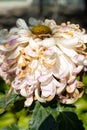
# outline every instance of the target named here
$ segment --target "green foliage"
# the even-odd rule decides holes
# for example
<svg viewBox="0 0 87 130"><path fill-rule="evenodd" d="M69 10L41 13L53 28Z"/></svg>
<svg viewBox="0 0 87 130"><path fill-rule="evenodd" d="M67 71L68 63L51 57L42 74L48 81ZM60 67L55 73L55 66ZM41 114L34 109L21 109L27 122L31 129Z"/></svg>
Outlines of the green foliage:
<svg viewBox="0 0 87 130"><path fill-rule="evenodd" d="M52 126L54 130L55 127L56 129L56 124L53 114L52 115L53 111L52 108L48 107L49 106L46 107L42 106L37 100L36 105L33 112L32 117L29 124L29 130L38 130L43 129L41 130L49 129L50 130ZM44 125L43 123L44 121Z"/></svg>
<svg viewBox="0 0 87 130"><path fill-rule="evenodd" d="M0 79L0 93L5 94L5 92L8 87L7 83L6 85L3 79L1 77Z"/></svg>
<svg viewBox="0 0 87 130"><path fill-rule="evenodd" d="M61 130L78 130L76 129L80 130L84 130L83 125L81 121L82 120L79 120L76 114L72 112L68 112L64 111L66 112L60 112L60 113L57 120L58 122L58 127L59 125L58 129Z"/></svg>
<svg viewBox="0 0 87 130"><path fill-rule="evenodd" d="M51 106L48 106L48 105L44 107L43 105L38 102L36 102L36 106L35 106L31 120L29 126L29 130L64 130L62 129L67 130L75 130L79 129L80 130L84 130L83 125L81 121L81 120L78 119L77 115L73 112L72 113L71 108L69 111L65 111L66 110L66 106L65 105L65 110L64 109L64 104L63 106L58 104L59 105L54 108L51 108ZM73 111L73 107L72 109ZM54 116L55 115L57 116Z"/></svg>
<svg viewBox="0 0 87 130"><path fill-rule="evenodd" d="M0 107L2 107L7 108L9 104L10 105L13 101L14 102L17 96L17 95L12 92L9 96L9 97L5 102L5 99L6 95L3 96L0 100Z"/></svg>
<svg viewBox="0 0 87 130"><path fill-rule="evenodd" d="M16 125L11 125L10 127L8 126L2 129L3 130L20 130L18 126Z"/></svg>

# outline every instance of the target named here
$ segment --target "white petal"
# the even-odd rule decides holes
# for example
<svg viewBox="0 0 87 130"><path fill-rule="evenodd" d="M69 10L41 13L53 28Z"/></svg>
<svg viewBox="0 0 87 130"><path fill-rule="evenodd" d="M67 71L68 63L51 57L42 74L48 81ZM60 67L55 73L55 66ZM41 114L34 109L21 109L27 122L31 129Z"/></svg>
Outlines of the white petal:
<svg viewBox="0 0 87 130"><path fill-rule="evenodd" d="M37 100L41 102L45 102L46 100L45 99L40 97L39 95L39 91L37 87L35 90L35 96Z"/></svg>
<svg viewBox="0 0 87 130"><path fill-rule="evenodd" d="M65 89L66 85L66 80L63 80L59 82L58 81L54 79L54 81L53 81L56 86L57 90L57 92L55 93L59 94Z"/></svg>
<svg viewBox="0 0 87 130"><path fill-rule="evenodd" d="M55 85L52 81L50 82L46 85L42 85L41 83L41 88L42 96L47 97L52 95L55 96L56 92L56 86Z"/></svg>
<svg viewBox="0 0 87 130"><path fill-rule="evenodd" d="M15 79L12 83L12 87L17 90L21 89L26 86L26 80L18 80L16 77Z"/></svg>
<svg viewBox="0 0 87 130"><path fill-rule="evenodd" d="M80 73L84 66L83 65L79 65L79 66L74 69L73 68L73 73L76 74Z"/></svg>
<svg viewBox="0 0 87 130"><path fill-rule="evenodd" d="M38 78L39 82L46 84L48 84L46 83L52 80L52 74L47 74L49 75L42 75Z"/></svg>
<svg viewBox="0 0 87 130"><path fill-rule="evenodd" d="M68 67L68 62L64 56L62 54L60 57L59 55L59 59L60 67L59 65L58 75L55 76L59 78L61 78L59 79L66 77L69 73L69 69L67 69Z"/></svg>
<svg viewBox="0 0 87 130"><path fill-rule="evenodd" d="M25 49L25 54L30 56L33 57L37 57L37 53L36 52L32 50L33 49L29 47L31 46L27 46Z"/></svg>
<svg viewBox="0 0 87 130"><path fill-rule="evenodd" d="M9 34L17 34L19 30L17 27L14 27L10 29Z"/></svg>
<svg viewBox="0 0 87 130"><path fill-rule="evenodd" d="M23 36L17 39L18 44L19 43L24 43L29 42L29 37L25 37Z"/></svg>
<svg viewBox="0 0 87 130"><path fill-rule="evenodd" d="M87 34L83 35L81 40L85 43L87 43Z"/></svg>
<svg viewBox="0 0 87 130"><path fill-rule="evenodd" d="M66 87L66 91L69 93L73 93L76 88L76 85L77 81L75 80L74 82Z"/></svg>
<svg viewBox="0 0 87 130"><path fill-rule="evenodd" d="M86 67L87 65L87 59L85 59L83 63Z"/></svg>
<svg viewBox="0 0 87 130"><path fill-rule="evenodd" d="M65 46L58 44L60 45L58 45L61 50L68 56L72 58L73 57L78 54L77 53L74 49L63 47Z"/></svg>
<svg viewBox="0 0 87 130"><path fill-rule="evenodd" d="M20 90L20 94L25 97L27 97L27 93L25 88L23 88Z"/></svg>
<svg viewBox="0 0 87 130"><path fill-rule="evenodd" d="M33 101L33 94L32 96L27 98L25 102L25 107L27 107L31 105Z"/></svg>
<svg viewBox="0 0 87 130"><path fill-rule="evenodd" d="M40 43L35 41L35 40L32 39L34 38L29 38L29 44L30 48L35 50L38 49Z"/></svg>
<svg viewBox="0 0 87 130"><path fill-rule="evenodd" d="M33 60L30 65L31 68L33 69L37 69L38 65L38 60Z"/></svg>
<svg viewBox="0 0 87 130"><path fill-rule="evenodd" d="M76 54L72 59L73 62L74 60L74 63L79 64L83 64L85 57L84 56L80 54Z"/></svg>
<svg viewBox="0 0 87 130"><path fill-rule="evenodd" d="M28 29L28 27L25 21L24 20L19 18L16 23L18 27L25 29Z"/></svg>
<svg viewBox="0 0 87 130"><path fill-rule="evenodd" d="M22 50L22 47L19 46L8 58L9 59L14 59L20 54L20 50Z"/></svg>
<svg viewBox="0 0 87 130"><path fill-rule="evenodd" d="M73 75L71 73L67 82L69 84L70 84L75 81L76 77L76 75Z"/></svg>
<svg viewBox="0 0 87 130"><path fill-rule="evenodd" d="M46 47L50 47L55 45L55 41L54 38L48 38L44 39L41 43L42 45Z"/></svg>
<svg viewBox="0 0 87 130"><path fill-rule="evenodd" d="M72 47L78 44L79 39L76 37L72 38L68 38L68 39L63 38L59 39L61 38L55 40L58 42L56 42L58 46L60 44L63 46L68 47Z"/></svg>

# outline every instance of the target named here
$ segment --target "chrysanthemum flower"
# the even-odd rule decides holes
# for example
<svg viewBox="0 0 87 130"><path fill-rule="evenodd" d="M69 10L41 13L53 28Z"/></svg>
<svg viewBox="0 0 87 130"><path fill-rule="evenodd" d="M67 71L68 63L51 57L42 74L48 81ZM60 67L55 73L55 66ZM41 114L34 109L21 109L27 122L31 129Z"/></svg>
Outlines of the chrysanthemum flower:
<svg viewBox="0 0 87 130"><path fill-rule="evenodd" d="M86 71L87 63L87 54L85 51L86 47L85 44L87 41L87 35L85 34L85 30L81 30L78 24L71 24L70 22L64 23L60 24L62 25L58 25L54 22L56 21L46 19L44 22L40 22L36 25L34 26L28 27L24 20L18 18L17 23L17 27L11 29L9 32L5 29L4 29L0 31L0 40L1 44L0 45L0 74L1 76L6 82L7 83L11 85L16 93L21 95L25 97L26 98L25 105L26 106L30 106L34 100L38 100L41 102L51 101L56 95L58 95L58 99L63 103L70 104L74 103L83 93L83 84L81 80L81 73L85 71ZM80 76L80 80L77 80L77 76Z"/></svg>

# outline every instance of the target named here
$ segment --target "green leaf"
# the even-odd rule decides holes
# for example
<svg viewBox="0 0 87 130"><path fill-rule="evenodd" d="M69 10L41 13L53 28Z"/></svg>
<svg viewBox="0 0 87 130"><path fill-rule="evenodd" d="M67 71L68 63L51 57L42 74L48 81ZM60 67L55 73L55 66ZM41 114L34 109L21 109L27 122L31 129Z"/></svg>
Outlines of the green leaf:
<svg viewBox="0 0 87 130"><path fill-rule="evenodd" d="M4 95L1 99L0 97L0 108L4 106L4 97L5 97Z"/></svg>
<svg viewBox="0 0 87 130"><path fill-rule="evenodd" d="M47 107L42 106L37 100L36 105L34 109L32 117L30 121L29 128L29 130L57 130L57 125L55 119L53 115L53 111L55 112L55 110L52 111L52 109L47 106Z"/></svg>
<svg viewBox="0 0 87 130"><path fill-rule="evenodd" d="M10 125L12 126L8 126L2 129L3 130L20 130L18 126L16 125Z"/></svg>
<svg viewBox="0 0 87 130"><path fill-rule="evenodd" d="M0 93L5 93L5 92L9 86L6 84L4 80L0 77Z"/></svg>
<svg viewBox="0 0 87 130"><path fill-rule="evenodd" d="M57 104L57 106L53 108L50 104L46 104L44 105L40 104L37 100L36 105L34 109L32 117L30 121L29 128L29 130L75 130L79 129L80 130L84 130L83 125L81 121L81 119L80 121L77 116L73 111L72 113L72 109L74 112L75 107L73 106L71 106L71 107L67 105Z"/></svg>
<svg viewBox="0 0 87 130"><path fill-rule="evenodd" d="M84 74L83 77L83 83L86 88L87 86L87 74Z"/></svg>
<svg viewBox="0 0 87 130"><path fill-rule="evenodd" d="M0 114L2 114L6 109L6 107L7 109L9 105L10 105L16 100L17 96L17 95L12 92L9 96L7 100L5 102L6 95L3 95L0 99Z"/></svg>
<svg viewBox="0 0 87 130"><path fill-rule="evenodd" d="M5 103L5 99L6 95L5 95L1 98L0 99L0 107L5 107L6 108L10 103L14 101L17 96L16 94L12 93L11 93L9 97L6 101Z"/></svg>
<svg viewBox="0 0 87 130"><path fill-rule="evenodd" d="M68 112L64 111L66 112L60 112L60 113L57 119L58 124L58 128L60 128L57 130L84 130L83 125L81 121L82 120L79 120L76 114L72 112Z"/></svg>
<svg viewBox="0 0 87 130"><path fill-rule="evenodd" d="M24 107L24 103L25 99L22 97L20 97L14 101L14 105L12 109L14 112L18 112L22 110Z"/></svg>

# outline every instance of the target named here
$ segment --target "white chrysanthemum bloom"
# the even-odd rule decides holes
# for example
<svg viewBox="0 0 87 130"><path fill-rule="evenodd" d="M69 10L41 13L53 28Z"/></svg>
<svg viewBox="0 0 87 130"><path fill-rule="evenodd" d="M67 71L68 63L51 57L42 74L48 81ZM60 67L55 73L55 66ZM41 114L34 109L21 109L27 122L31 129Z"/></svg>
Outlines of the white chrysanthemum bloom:
<svg viewBox="0 0 87 130"><path fill-rule="evenodd" d="M38 100L41 102L51 101L55 96L56 95L58 95L58 99L63 103L70 104L74 103L83 93L83 85L80 79L78 82L77 77L78 75L81 76L81 72L85 72L87 65L87 54L84 50L86 49L85 43L87 42L87 35L86 35L84 30L82 31L80 30L79 25L72 24L68 22L67 24L63 23L61 25L57 25L54 20L47 20L47 18L44 22L40 22L34 26L29 28L23 19L18 19L17 22L17 26L16 28L12 28L8 33L7 30L1 30L0 35L0 42L1 40L0 49L0 74L1 76L6 82L7 83L11 84L14 89L16 93L20 94L26 98L25 105L25 106L29 106L32 104L33 100Z"/></svg>

